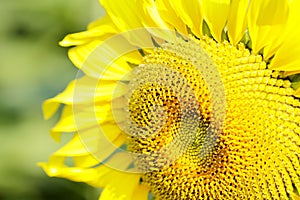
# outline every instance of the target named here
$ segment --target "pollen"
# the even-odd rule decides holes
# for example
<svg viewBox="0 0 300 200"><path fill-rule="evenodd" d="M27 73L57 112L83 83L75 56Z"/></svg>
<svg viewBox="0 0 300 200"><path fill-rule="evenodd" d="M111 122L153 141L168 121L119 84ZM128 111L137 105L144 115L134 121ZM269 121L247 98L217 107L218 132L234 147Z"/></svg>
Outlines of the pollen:
<svg viewBox="0 0 300 200"><path fill-rule="evenodd" d="M270 69L260 55L253 55L242 43L236 47L231 45L227 42L219 43L208 37L199 38L179 39L156 48L154 52L147 55L129 84L132 92L129 101L129 108L130 118L135 125L130 127L130 135L128 139L128 147L132 152L144 155L152 155L151 159L147 159L136 161L137 165L147 171L143 176L143 181L149 185L157 199L172 200L185 199L190 200L195 199L293 199L292 192L300 191L300 166L299 162L300 150L300 105L299 100L293 96L293 90L289 81L280 78L279 72ZM215 96L211 89L222 85L224 93L224 104L213 104ZM213 76L208 80L196 66L200 66L207 71L212 70L212 63L216 66L217 72L220 76L220 82L213 80L219 78ZM224 119L220 130L213 126L218 116L224 114ZM220 106L225 112L214 112L214 106Z"/></svg>

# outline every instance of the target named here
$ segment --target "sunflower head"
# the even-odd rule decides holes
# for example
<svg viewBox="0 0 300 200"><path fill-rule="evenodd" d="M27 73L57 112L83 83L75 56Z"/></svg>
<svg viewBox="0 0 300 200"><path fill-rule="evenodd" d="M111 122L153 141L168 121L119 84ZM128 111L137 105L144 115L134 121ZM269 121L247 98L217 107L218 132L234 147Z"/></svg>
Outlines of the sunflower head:
<svg viewBox="0 0 300 200"><path fill-rule="evenodd" d="M298 84L300 41L294 28L298 18L297 11L300 7L297 1L261 1L255 0L227 1L199 0L181 1L157 0L116 2L103 0L101 3L107 11L107 15L89 26L87 31L68 35L60 44L64 46L76 46L70 49L69 57L80 70L80 74L63 92L44 103L45 116L50 117L57 109L61 102L64 106L61 119L51 132L55 139L59 139L61 132L73 132L74 136L70 142L52 155L49 162L40 164L49 176L56 176L87 183L104 189L99 199L147 199L151 196L160 199L297 199L300 188L300 106ZM74 159L74 166L67 166L64 162L69 156Z"/></svg>

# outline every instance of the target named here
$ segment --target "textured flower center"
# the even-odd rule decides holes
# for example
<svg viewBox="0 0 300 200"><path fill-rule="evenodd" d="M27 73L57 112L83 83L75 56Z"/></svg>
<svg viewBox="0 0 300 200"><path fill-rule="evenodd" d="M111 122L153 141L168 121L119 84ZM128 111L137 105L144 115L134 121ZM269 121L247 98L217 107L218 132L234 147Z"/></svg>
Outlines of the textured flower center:
<svg viewBox="0 0 300 200"><path fill-rule="evenodd" d="M154 54L147 56L145 64L138 73L139 77L144 77L142 83L139 83L140 87L135 91L131 97L129 107L131 118L140 127L130 132L136 134L131 141L131 146L135 151L140 152L146 151L150 154L160 150L171 142L178 134L183 143L175 145L181 149L180 154L187 150L191 153L199 154L201 148L207 134L207 128L211 113L211 106L209 98L209 92L201 75L193 65L179 56L165 49L158 49ZM161 79L155 82L154 77ZM142 70L147 67L150 70ZM197 160L193 159L193 162L198 162ZM163 86L160 82L164 82ZM183 122L185 126L182 126ZM208 152L202 153L207 154ZM205 96L208 98L203 98Z"/></svg>
<svg viewBox="0 0 300 200"><path fill-rule="evenodd" d="M142 65L131 82L135 87L129 100L129 108L130 118L137 125L129 127L131 135L128 140L129 149L138 154L153 155L152 159L136 161L139 167L152 169L143 175L143 181L149 184L155 196L160 199L219 199L248 198L261 199L273 197L281 199L290 197L289 193L295 188L300 189L299 175L300 171L299 162L300 151L299 128L300 115L299 100L292 96L293 91L288 80L281 80L279 72L268 69L266 64L259 55L251 55L247 49L241 44L236 48L225 42L221 44L215 42L211 39L205 37L200 40L179 40L156 49L152 54L146 56ZM222 105L226 111L226 117L220 132L213 124L220 113L213 113L212 95L206 79L201 74L195 65L200 65L209 70L211 66L211 61L216 65L224 86L224 93L226 97L226 104ZM156 156L158 152L170 145L174 149ZM197 51L200 45L206 52ZM206 53L210 58L200 55ZM172 162L166 162L170 157Z"/></svg>

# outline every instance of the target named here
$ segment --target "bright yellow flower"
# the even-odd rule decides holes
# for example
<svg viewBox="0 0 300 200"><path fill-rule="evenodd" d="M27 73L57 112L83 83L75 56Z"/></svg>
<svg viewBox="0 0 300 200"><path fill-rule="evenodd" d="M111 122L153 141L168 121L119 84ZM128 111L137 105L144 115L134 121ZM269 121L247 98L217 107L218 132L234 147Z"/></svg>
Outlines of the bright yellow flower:
<svg viewBox="0 0 300 200"><path fill-rule="evenodd" d="M187 0L138 0L126 1L100 0L107 13L105 17L90 24L87 31L68 35L60 44L67 47L72 46L69 52L70 59L80 70L79 76L60 94L44 102L43 107L45 118L50 118L58 109L60 105L64 105L61 119L50 132L53 137L58 142L62 133L74 133L72 140L52 155L47 163L39 163L48 175L85 183L104 189L100 196L99 200L125 199L182 199L299 199L300 185L300 88L299 74L300 70L300 29L298 25L300 5L299 1L285 0ZM75 160L73 166L64 161L68 158Z"/></svg>

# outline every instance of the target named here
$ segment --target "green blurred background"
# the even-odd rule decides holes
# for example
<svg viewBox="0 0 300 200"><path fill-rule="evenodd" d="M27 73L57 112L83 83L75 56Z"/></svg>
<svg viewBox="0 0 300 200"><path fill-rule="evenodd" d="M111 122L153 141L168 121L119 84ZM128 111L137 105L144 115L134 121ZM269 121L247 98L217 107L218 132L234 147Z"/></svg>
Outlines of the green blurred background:
<svg viewBox="0 0 300 200"><path fill-rule="evenodd" d="M51 200L68 199L72 200L91 199L97 199L97 191L87 185L56 178L49 178L35 163L48 160L49 155L62 145L54 142L49 135L49 131L58 119L58 115L48 121L44 121L42 116L41 107L43 100L53 96L64 89L68 82L74 78L77 71L67 58L67 49L58 46L58 42L67 34L84 30L89 22L105 14L97 0L23 0L0 0L0 90L1 94L0 107L0 200Z"/></svg>

